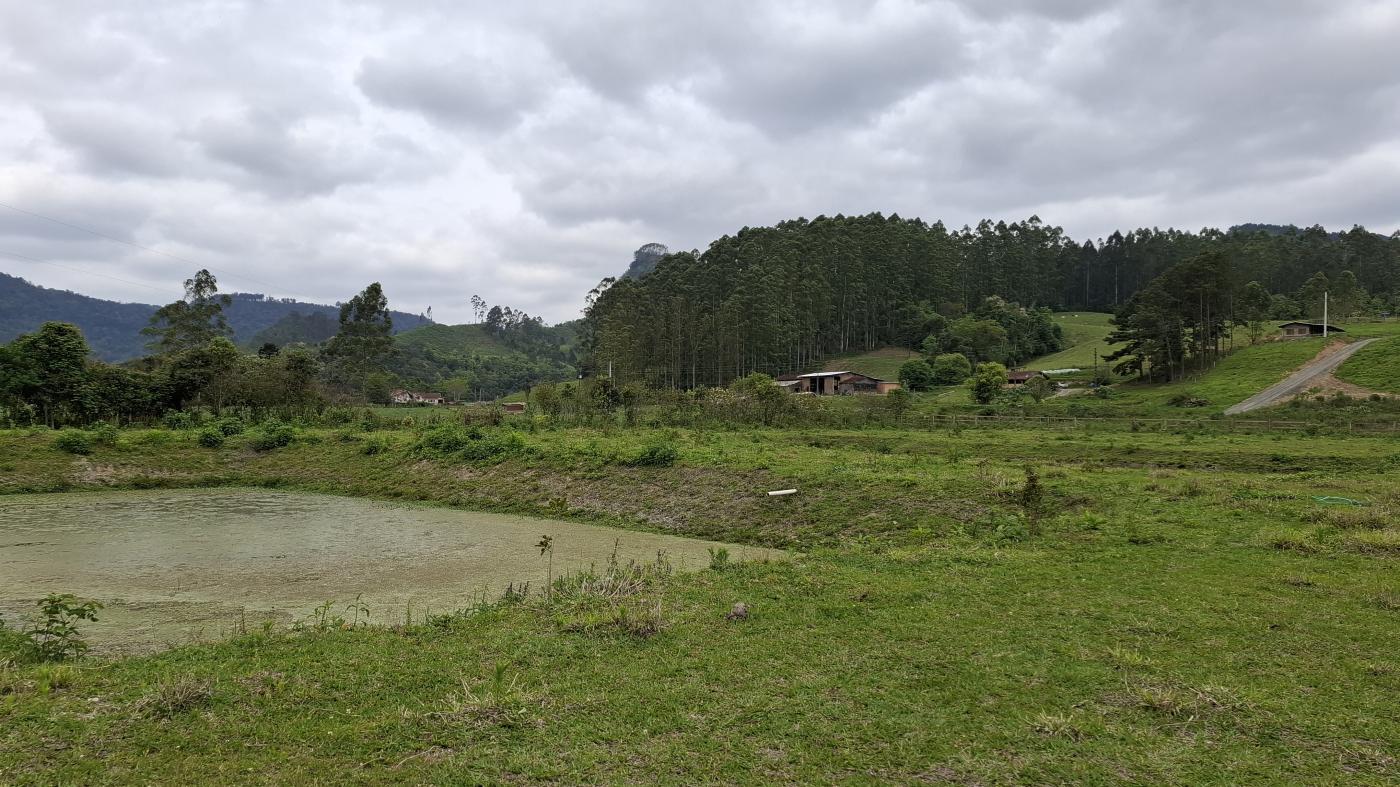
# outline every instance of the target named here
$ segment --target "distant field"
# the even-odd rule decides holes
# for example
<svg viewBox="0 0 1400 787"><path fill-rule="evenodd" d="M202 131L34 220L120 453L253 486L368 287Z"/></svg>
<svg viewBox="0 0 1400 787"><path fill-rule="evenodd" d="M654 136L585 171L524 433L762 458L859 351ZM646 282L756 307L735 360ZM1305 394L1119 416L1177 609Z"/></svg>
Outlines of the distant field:
<svg viewBox="0 0 1400 787"><path fill-rule="evenodd" d="M1361 350L1339 368L1335 375L1342 380L1374 390L1400 394L1400 335L1377 342Z"/></svg>
<svg viewBox="0 0 1400 787"><path fill-rule="evenodd" d="M917 351L900 348L884 348L868 352L839 356L828 359L824 364L823 371L851 371L885 380L897 381L899 367L906 361L923 357Z"/></svg>
<svg viewBox="0 0 1400 787"><path fill-rule="evenodd" d="M1112 314L1091 312L1067 312L1054 314L1054 321L1062 328L1067 348L1057 353L1030 360L1024 366L1031 369L1059 369L1070 368L1091 369L1095 362L1095 353L1102 364L1102 357L1122 346L1104 341L1113 328L1109 323Z"/></svg>

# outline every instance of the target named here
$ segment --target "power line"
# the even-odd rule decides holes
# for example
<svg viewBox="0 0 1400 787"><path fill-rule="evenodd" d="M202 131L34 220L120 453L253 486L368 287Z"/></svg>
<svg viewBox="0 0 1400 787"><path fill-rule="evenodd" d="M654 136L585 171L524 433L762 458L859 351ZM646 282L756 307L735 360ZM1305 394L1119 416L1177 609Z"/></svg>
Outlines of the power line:
<svg viewBox="0 0 1400 787"><path fill-rule="evenodd" d="M90 276L96 276L161 293L168 296L170 294L168 290L158 288L151 285L91 271L46 260L39 259L10 251L0 250L0 255L4 255L9 257L39 264L49 265Z"/></svg>
<svg viewBox="0 0 1400 787"><path fill-rule="evenodd" d="M91 234L97 237L163 256L201 268L214 270L208 266L193 260L131 241L106 234L96 230L5 203L0 201L1 207L62 226ZM281 289L276 285L243 275L222 273L227 278L239 279L277 290Z"/></svg>

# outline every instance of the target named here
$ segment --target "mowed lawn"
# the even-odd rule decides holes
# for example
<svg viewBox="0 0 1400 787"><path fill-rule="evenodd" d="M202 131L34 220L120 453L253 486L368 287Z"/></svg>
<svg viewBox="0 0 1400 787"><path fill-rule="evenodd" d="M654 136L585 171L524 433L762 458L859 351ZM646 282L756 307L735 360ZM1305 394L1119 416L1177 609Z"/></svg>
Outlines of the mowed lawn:
<svg viewBox="0 0 1400 787"><path fill-rule="evenodd" d="M907 361L922 358L921 354L913 350L901 348L888 347L866 352L836 356L824 361L823 371L851 371L884 380L899 381L899 367Z"/></svg>
<svg viewBox="0 0 1400 787"><path fill-rule="evenodd" d="M1364 348L1342 365L1336 372L1336 376L1345 381L1377 391L1400 394L1400 335L1384 338Z"/></svg>

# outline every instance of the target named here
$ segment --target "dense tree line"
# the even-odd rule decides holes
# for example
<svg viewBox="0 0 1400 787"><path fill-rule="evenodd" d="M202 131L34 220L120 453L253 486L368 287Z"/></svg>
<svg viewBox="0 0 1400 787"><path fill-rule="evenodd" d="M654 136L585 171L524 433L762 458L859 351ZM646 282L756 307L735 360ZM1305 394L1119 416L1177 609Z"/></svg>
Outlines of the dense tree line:
<svg viewBox="0 0 1400 787"><path fill-rule="evenodd" d="M582 337L590 374L612 367L617 378L665 386L719 385L758 370L772 374L804 370L828 355L889 345L908 345L929 335L926 318L931 311L951 323L976 310L991 296L1018 303L1027 309L1118 311L1143 289L1178 264L1209 252L1220 255L1230 267L1232 280L1257 283L1267 294L1283 296L1275 312L1294 302L1301 313L1312 306L1296 302L1305 283L1319 273L1334 281L1350 272L1360 289L1392 306L1400 296L1400 236L1383 237L1359 228L1331 235L1317 226L1309 229L1256 227L1225 232L1142 229L1096 241L1076 241L1035 217L1017 223L989 222L951 232L940 223L875 214L792 220L771 227L747 228L714 241L705 251L668 254L645 276L605 280L590 296Z"/></svg>

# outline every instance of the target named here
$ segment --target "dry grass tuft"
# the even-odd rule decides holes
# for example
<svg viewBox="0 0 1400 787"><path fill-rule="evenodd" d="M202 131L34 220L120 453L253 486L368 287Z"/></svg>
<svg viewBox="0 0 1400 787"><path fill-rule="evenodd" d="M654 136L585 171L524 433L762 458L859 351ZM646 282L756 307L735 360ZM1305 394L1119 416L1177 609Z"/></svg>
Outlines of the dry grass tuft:
<svg viewBox="0 0 1400 787"><path fill-rule="evenodd" d="M133 710L139 715L156 718L170 718L176 715L207 704L213 697L213 681L185 676L160 683L155 690L135 703Z"/></svg>

